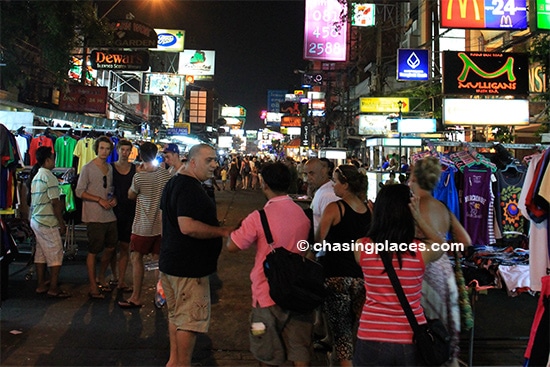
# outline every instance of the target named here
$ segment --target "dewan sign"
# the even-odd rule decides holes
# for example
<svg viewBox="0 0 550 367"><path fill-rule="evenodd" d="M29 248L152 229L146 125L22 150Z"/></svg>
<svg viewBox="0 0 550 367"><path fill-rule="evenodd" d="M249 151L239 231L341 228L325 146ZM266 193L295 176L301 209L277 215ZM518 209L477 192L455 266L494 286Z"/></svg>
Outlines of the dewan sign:
<svg viewBox="0 0 550 367"><path fill-rule="evenodd" d="M527 15L527 0L441 0L441 27L446 28L483 29L519 30L528 28Z"/></svg>
<svg viewBox="0 0 550 367"><path fill-rule="evenodd" d="M443 54L443 94L465 94L470 95L474 94L489 95L527 95L529 91L529 66L527 54L513 53L455 52L446 50Z"/></svg>
<svg viewBox="0 0 550 367"><path fill-rule="evenodd" d="M345 20L341 20L340 16L346 5L341 4L338 0L306 0L305 9L304 52L304 59L309 60L340 61L346 61L347 49L347 24Z"/></svg>

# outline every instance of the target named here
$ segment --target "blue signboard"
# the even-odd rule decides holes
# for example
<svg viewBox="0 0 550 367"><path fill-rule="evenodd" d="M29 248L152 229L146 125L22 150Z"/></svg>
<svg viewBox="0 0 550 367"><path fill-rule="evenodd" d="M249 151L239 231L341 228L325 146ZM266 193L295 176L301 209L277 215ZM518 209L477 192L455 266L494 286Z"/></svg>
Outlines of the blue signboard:
<svg viewBox="0 0 550 367"><path fill-rule="evenodd" d="M189 130L186 128L169 128L166 130L166 134L169 136L178 135L182 135L184 136L189 135Z"/></svg>
<svg viewBox="0 0 550 367"><path fill-rule="evenodd" d="M397 80L404 81L422 81L429 80L430 73L429 50L423 49L398 49L397 56Z"/></svg>
<svg viewBox="0 0 550 367"><path fill-rule="evenodd" d="M288 93L287 90L268 90L268 94L267 109L268 112L279 112L279 104L285 102L285 95Z"/></svg>

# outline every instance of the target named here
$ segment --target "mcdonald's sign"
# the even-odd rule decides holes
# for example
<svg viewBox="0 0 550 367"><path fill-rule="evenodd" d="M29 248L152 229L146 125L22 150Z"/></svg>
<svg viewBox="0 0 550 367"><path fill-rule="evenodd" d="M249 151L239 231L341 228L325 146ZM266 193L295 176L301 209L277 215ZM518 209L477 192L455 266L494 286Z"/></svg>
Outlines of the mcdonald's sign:
<svg viewBox="0 0 550 367"><path fill-rule="evenodd" d="M443 93L447 95L509 95L524 96L529 94L529 63L527 54L513 53L458 52L454 51L444 51L443 56Z"/></svg>
<svg viewBox="0 0 550 367"><path fill-rule="evenodd" d="M527 18L527 0L441 0L441 27L446 28L485 29L514 30L527 29L528 25Z"/></svg>

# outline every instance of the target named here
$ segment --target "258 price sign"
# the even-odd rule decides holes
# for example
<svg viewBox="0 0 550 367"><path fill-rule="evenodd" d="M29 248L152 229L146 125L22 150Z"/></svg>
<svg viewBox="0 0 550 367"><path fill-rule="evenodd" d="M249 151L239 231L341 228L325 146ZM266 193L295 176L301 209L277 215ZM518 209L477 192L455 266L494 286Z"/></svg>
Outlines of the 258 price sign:
<svg viewBox="0 0 550 367"><path fill-rule="evenodd" d="M304 39L304 59L309 60L340 61L346 61L347 49L346 51L347 39L347 22L340 19L340 15L344 9L342 4L335 0L306 0L305 24Z"/></svg>

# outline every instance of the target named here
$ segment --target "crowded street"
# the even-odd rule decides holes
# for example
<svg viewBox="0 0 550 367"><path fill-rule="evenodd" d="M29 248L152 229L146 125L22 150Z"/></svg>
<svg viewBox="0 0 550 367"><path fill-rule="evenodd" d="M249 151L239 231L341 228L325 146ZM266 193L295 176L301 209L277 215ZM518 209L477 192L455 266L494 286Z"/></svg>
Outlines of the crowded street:
<svg viewBox="0 0 550 367"><path fill-rule="evenodd" d="M22 255L10 265L9 295L2 305L1 338L1 365L6 366L164 366L168 360L169 348L166 308L158 309L154 306L155 282L152 270L145 273L143 298L145 306L141 309L123 310L115 304L126 296L115 290L102 300L89 299L84 256L87 244L84 232L79 234L77 229L76 240L78 251L75 257L64 261L60 281L62 290L72 293L72 297L65 299L55 299L35 293L36 278L25 280L33 266L27 266L28 255ZM210 332L198 336L192 363L197 366L257 366L257 362L249 351L248 320L251 305L249 271L253 263L254 251L244 251L236 257L224 249L219 260L218 273L211 276L212 294L212 318ZM538 298L525 294L511 298L501 288L478 295L473 365L521 365ZM263 206L267 202L259 190L216 191L218 219L226 225L235 225L250 212ZM464 366L468 361L470 333L461 333L461 360ZM315 366L328 366L326 352L317 350L311 363Z"/></svg>

